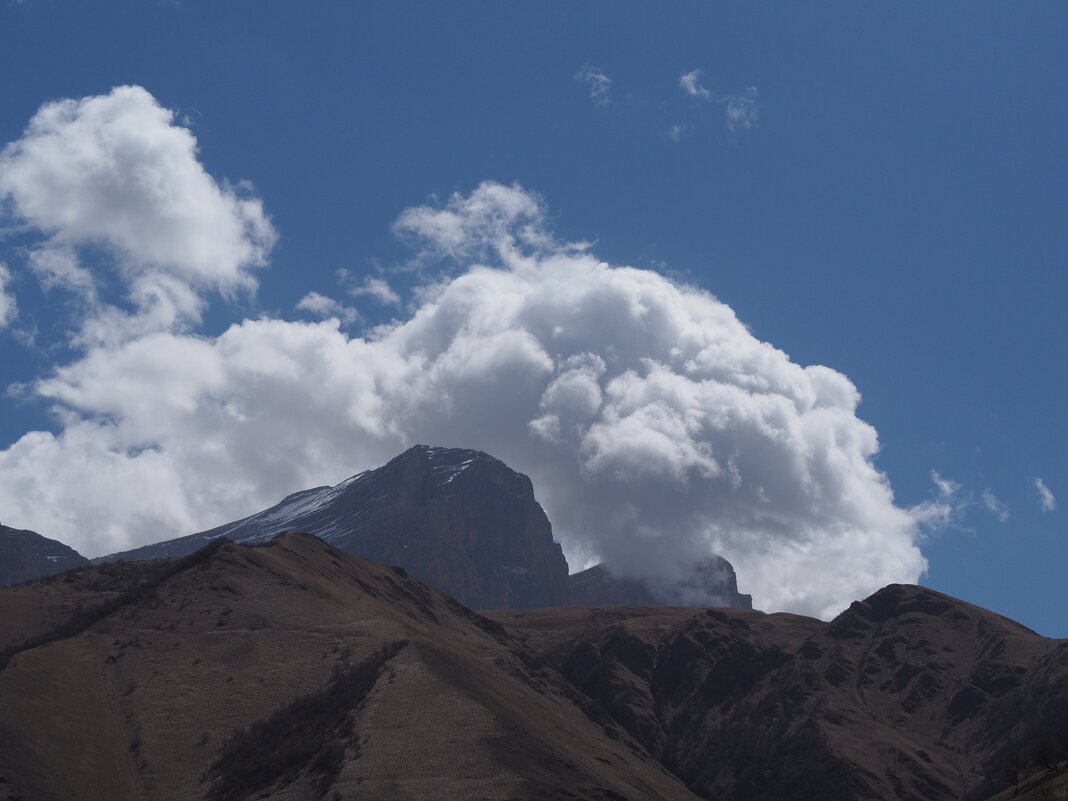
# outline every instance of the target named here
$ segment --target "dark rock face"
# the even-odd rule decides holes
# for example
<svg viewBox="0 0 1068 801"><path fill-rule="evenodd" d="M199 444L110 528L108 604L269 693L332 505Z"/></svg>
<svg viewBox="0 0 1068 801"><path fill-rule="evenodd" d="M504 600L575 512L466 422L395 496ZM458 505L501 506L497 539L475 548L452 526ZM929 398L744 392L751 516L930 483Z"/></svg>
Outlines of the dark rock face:
<svg viewBox="0 0 1068 801"><path fill-rule="evenodd" d="M286 530L309 532L342 550L382 563L400 565L419 579L437 587L471 607L479 609L520 609L563 604L567 594L568 568L560 546L553 541L551 525L534 495L530 479L480 451L417 445L378 469L359 474L334 487L320 487L293 494L274 507L247 518L198 534L115 555L107 559L144 559L183 555L220 536L245 544L265 541Z"/></svg>
<svg viewBox="0 0 1068 801"><path fill-rule="evenodd" d="M57 541L46 538L32 531L14 529L0 524L0 586L10 586L33 579L55 574L77 567L88 565L89 561L73 549Z"/></svg>
<svg viewBox="0 0 1068 801"><path fill-rule="evenodd" d="M1068 722L1068 641L1048 640L1006 618L919 586L891 585L850 607L830 623L782 613L770 615L730 609L676 610L627 607L494 614L511 632L538 637L542 654L608 718L626 731L701 798L776 801L780 799L836 799L840 801L951 801L983 799L1006 786L1006 765L1043 741L1058 742Z"/></svg>
<svg viewBox="0 0 1068 801"><path fill-rule="evenodd" d="M183 556L221 535L237 543L256 544L288 530L312 533L341 550L382 563L398 565L475 609L522 609L569 604L580 605L655 604L752 608L751 596L738 593L736 574L729 562L715 555L694 568L689 575L672 584L653 586L613 575L603 564L570 576L560 546L553 541L550 522L535 498L530 479L481 451L417 445L378 469L366 471L332 487L319 487L292 494L275 506L244 519L197 534L106 557L100 561L137 560Z"/></svg>
<svg viewBox="0 0 1068 801"><path fill-rule="evenodd" d="M714 556L695 567L689 575L678 581L667 585L653 586L632 578L614 576L604 563L569 576L568 603L574 605L694 605L724 607L740 609L752 609L752 596L738 592L736 575L732 565L722 557Z"/></svg>
<svg viewBox="0 0 1068 801"><path fill-rule="evenodd" d="M568 603L572 605L590 606L609 605L649 605L656 604L652 594L644 584L637 580L613 576L603 563L569 576Z"/></svg>

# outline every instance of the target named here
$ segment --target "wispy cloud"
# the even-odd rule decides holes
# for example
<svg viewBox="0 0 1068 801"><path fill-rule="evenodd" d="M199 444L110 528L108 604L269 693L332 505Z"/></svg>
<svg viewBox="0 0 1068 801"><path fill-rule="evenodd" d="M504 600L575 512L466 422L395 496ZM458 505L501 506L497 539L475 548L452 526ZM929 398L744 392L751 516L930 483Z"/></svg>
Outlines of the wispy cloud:
<svg viewBox="0 0 1068 801"><path fill-rule="evenodd" d="M15 297L6 289L11 279L11 273L4 263L0 263L0 328L4 328L14 319L17 314L17 307Z"/></svg>
<svg viewBox="0 0 1068 801"><path fill-rule="evenodd" d="M393 289L388 282L381 278L367 277L362 286L355 287L348 290L349 294L353 296L370 296L383 305L399 306L401 302L399 295Z"/></svg>
<svg viewBox="0 0 1068 801"><path fill-rule="evenodd" d="M712 101L712 93L701 84L702 69L695 69L680 76L679 85L687 95L707 101Z"/></svg>
<svg viewBox="0 0 1068 801"><path fill-rule="evenodd" d="M672 142L678 142L685 133L690 130L692 126L691 125L683 123L671 125L670 128L666 131L666 135Z"/></svg>
<svg viewBox="0 0 1068 801"><path fill-rule="evenodd" d="M681 74L678 84L686 95L704 102L714 102L723 106L728 130L732 133L751 129L756 125L759 116L758 91L757 86L749 86L740 92L731 94L726 94L708 89L702 82L703 72L700 68ZM677 142L677 136L672 138L669 133L669 137Z"/></svg>
<svg viewBox="0 0 1068 801"><path fill-rule="evenodd" d="M574 77L575 80L588 86L592 102L598 107L605 107L611 104L611 96L612 80L600 68L587 64L582 67Z"/></svg>
<svg viewBox="0 0 1068 801"><path fill-rule="evenodd" d="M1002 522L1009 520L1010 514L1007 505L1003 502L989 489L985 489L981 494L982 501L985 508L996 516Z"/></svg>
<svg viewBox="0 0 1068 801"><path fill-rule="evenodd" d="M725 110L728 129L733 132L752 129L758 121L759 109L757 102L758 90L756 86L749 86L741 94L728 96L721 101L725 104Z"/></svg>
<svg viewBox="0 0 1068 801"><path fill-rule="evenodd" d="M1033 481L1034 487L1038 494L1041 509L1044 513L1053 512L1056 508L1056 499L1052 491L1050 490L1041 477L1035 477Z"/></svg>
<svg viewBox="0 0 1068 801"><path fill-rule="evenodd" d="M343 305L334 299L313 291L307 294L296 304L295 308L300 311L304 311L313 315L324 318L336 318L346 325L351 325L359 317L355 309Z"/></svg>
<svg viewBox="0 0 1068 801"><path fill-rule="evenodd" d="M961 484L957 482L942 476L935 470L931 470L930 475L932 483L934 483L940 497L944 499L954 498L961 488Z"/></svg>
<svg viewBox="0 0 1068 801"><path fill-rule="evenodd" d="M935 488L935 497L911 508L909 512L916 523L928 530L936 530L956 526L968 502L961 495L962 484L944 477L936 470L931 469L930 478Z"/></svg>

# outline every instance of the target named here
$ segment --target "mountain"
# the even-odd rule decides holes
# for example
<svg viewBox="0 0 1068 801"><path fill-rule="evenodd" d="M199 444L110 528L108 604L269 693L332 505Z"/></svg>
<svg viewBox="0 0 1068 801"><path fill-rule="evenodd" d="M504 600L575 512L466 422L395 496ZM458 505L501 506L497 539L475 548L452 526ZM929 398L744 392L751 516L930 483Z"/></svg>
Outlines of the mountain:
<svg viewBox="0 0 1068 801"><path fill-rule="evenodd" d="M583 711L588 701L504 629L395 567L384 567L342 552L309 535L286 534L256 548L219 541L180 560L100 565L60 578L0 591L0 621L8 623L8 649L0 658L0 798L69 801L240 801L244 799L560 799L697 801L695 797L624 732L594 721Z"/></svg>
<svg viewBox="0 0 1068 801"><path fill-rule="evenodd" d="M381 566L342 552L311 536L289 533L254 548L218 540L182 559L98 565L0 592L0 799L156 800L485 799L780 801L786 799L881 801L979 799L1006 787L1010 759L1061 733L1068 722L1068 641L1048 640L1003 617L924 588L891 584L830 621L747 610L641 606L571 607L476 613L396 567Z"/></svg>
<svg viewBox="0 0 1068 801"><path fill-rule="evenodd" d="M61 572L88 564L88 560L73 549L60 542L46 538L32 531L15 529L0 524L0 585L9 586L33 579Z"/></svg>
<svg viewBox="0 0 1068 801"><path fill-rule="evenodd" d="M925 588L894 584L851 606L830 623L803 617L725 609L699 610L649 607L571 608L488 614L541 655L594 704L605 720L622 728L701 798L770 801L781 799L940 801L984 798L1007 785L1007 769L1045 744L1068 757L1068 640L1050 641L1006 618Z"/></svg>
<svg viewBox="0 0 1068 801"><path fill-rule="evenodd" d="M714 556L694 566L690 574L683 579L662 586L653 586L633 578L616 576L603 563L569 576L568 601L569 605L638 605L683 604L752 609L752 595L738 593L736 574L732 565L722 557Z"/></svg>
<svg viewBox="0 0 1068 801"><path fill-rule="evenodd" d="M107 559L142 559L185 555L218 537L245 544L263 543L283 531L298 530L312 533L338 548L380 563L396 564L473 608L529 608L564 603L567 591L567 564L559 544L553 541L550 522L535 498L530 479L481 451L417 445L377 469L358 474L333 487L319 487L292 494L273 507L243 519L204 532L115 555Z"/></svg>
<svg viewBox="0 0 1068 801"><path fill-rule="evenodd" d="M105 557L109 561L173 557L188 554L220 536L245 545L263 542L284 531L298 530L312 533L344 551L382 563L398 565L474 609L521 609L568 604L663 603L685 598L687 602L751 608L751 597L738 594L734 569L718 556L695 568L687 589L682 584L652 589L634 580L614 578L604 564L569 578L567 562L553 537L551 525L535 496L530 479L481 451L416 445L382 467L352 477L334 487L323 486L294 493L269 509L201 533Z"/></svg>

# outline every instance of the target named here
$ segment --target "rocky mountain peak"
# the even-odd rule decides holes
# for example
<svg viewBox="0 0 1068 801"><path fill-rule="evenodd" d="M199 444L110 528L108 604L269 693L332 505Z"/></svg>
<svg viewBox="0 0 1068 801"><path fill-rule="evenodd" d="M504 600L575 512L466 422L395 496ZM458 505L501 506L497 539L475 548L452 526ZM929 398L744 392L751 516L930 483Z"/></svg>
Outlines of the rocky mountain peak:
<svg viewBox="0 0 1068 801"><path fill-rule="evenodd" d="M726 559L714 555L694 566L690 572L674 581L652 584L615 574L609 565L603 563L569 576L569 603L576 605L598 606L609 605L657 605L729 607L739 609L752 609L752 596L738 591L736 574L733 567Z"/></svg>
<svg viewBox="0 0 1068 801"><path fill-rule="evenodd" d="M312 533L339 549L382 563L396 564L474 608L529 608L566 602L568 566L529 479L488 454L475 450L415 445L379 468L362 472L332 487L319 487L292 494L273 507L243 519L201 533L120 554L108 558L141 559L183 555L220 536L245 545L263 542L285 531L298 530Z"/></svg>
<svg viewBox="0 0 1068 801"><path fill-rule="evenodd" d="M417 444L376 469L364 471L334 486L322 486L291 494L271 508L204 532L114 555L106 559L146 559L186 555L219 536L244 544L260 543L286 531L307 531L340 549L381 563L396 564L475 609L519 609L568 604L636 604L719 605L751 609L751 597L738 593L734 570L727 561L715 556L695 567L693 573L669 587L652 587L635 580L617 578L603 565L569 578L567 563L529 478L482 451Z"/></svg>
<svg viewBox="0 0 1068 801"><path fill-rule="evenodd" d="M88 564L88 560L72 548L58 541L49 539L33 531L16 529L0 524L0 586L9 586L37 578L50 575Z"/></svg>

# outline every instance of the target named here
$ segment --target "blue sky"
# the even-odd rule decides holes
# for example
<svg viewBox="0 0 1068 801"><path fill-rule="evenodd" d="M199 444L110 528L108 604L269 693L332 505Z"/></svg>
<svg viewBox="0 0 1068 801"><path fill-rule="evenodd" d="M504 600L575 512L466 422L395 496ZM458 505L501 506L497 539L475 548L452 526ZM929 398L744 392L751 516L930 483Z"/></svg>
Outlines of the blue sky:
<svg viewBox="0 0 1068 801"><path fill-rule="evenodd" d="M259 202L271 231L248 232L227 273L206 276L189 260L174 268L198 299L171 324L138 322L130 259L152 262L150 242L115 246L115 234L73 234L45 213L27 214L33 187L1 199L0 254L14 308L0 332L0 444L8 493L0 520L64 539L88 552L212 526L314 480L335 482L417 437L464 438L464 422L437 418L351 439L350 464L324 446L293 458L280 442L276 461L300 463L233 478L234 466L264 464L261 451L243 461L203 453L178 459L163 430L75 447L71 418L120 429L144 411L68 389L41 390L60 368L84 367L78 381L144 390L145 366L114 355L159 332L207 343L244 319L311 323L327 301L306 301L310 291L333 299L344 337L375 339L375 325L410 321L484 253L446 253L425 227L396 225L406 209L466 212L483 181L520 189L493 202L536 198L537 210L516 212L559 243L582 242L602 262L656 271L678 286L699 287L729 306L754 337L786 353L792 365L824 365L847 377L864 399L855 414L878 432L879 450L869 461L893 487L893 508L913 516L912 541L929 563L920 583L1011 616L1049 636L1068 636L1063 578L1068 536L1057 499L1068 491L1063 410L1068 189L1066 85L1068 13L1063 4L647 3L418 3L106 2L74 7L52 0L0 1L0 144L27 142L26 127L48 101L109 96L115 86L139 86L147 93L129 101L175 112L160 129L187 128L196 141L195 157L227 210ZM121 499L129 474L92 468L92 454L118 449L167 464L139 493L172 492L168 471L198 471L226 491L185 484L153 514ZM33 252L71 242L80 266L95 277L96 304L33 264ZM518 440L441 443L485 447L537 478L551 464ZM27 458L30 432L49 432L64 443L52 458L89 464L45 481L47 462ZM559 487L547 489L556 528L590 526ZM298 418L299 392L255 413L276 429ZM101 534L78 541L75 518L42 511L92 497L94 506L77 509ZM698 495L708 474L698 459L673 476ZM193 430L207 441L230 443L219 419L199 418ZM605 540L575 534L573 554L611 551ZM86 322L103 320L122 333L92 340ZM873 579L916 568L908 559L873 571ZM782 607L822 612L819 599L784 600ZM612 354L629 344L598 339L610 367ZM671 524L662 514L641 519L647 529ZM84 373L110 356L117 361L93 377ZM225 382L196 397L228 397ZM760 569L760 548L738 558ZM849 547L879 549L881 540L860 539ZM782 507L776 519L785 526L797 509ZM708 510L694 501L687 527ZM604 503L620 489L603 478ZM330 437L308 422L307 438Z"/></svg>

